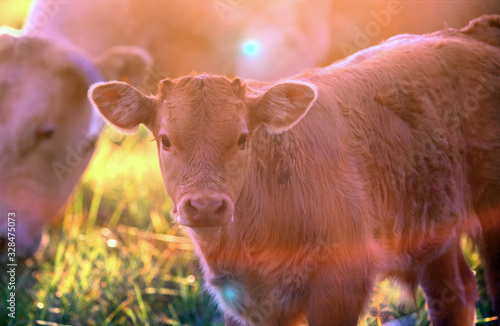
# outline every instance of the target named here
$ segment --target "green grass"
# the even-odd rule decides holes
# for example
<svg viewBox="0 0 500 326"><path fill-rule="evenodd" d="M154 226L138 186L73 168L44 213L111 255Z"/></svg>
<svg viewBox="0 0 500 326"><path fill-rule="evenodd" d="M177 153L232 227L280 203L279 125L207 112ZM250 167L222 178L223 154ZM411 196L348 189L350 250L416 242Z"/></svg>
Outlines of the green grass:
<svg viewBox="0 0 500 326"><path fill-rule="evenodd" d="M193 244L172 223L169 214L171 203L165 193L158 165L155 146L146 130L142 128L137 136L125 137L109 129L105 131L99 142L97 153L59 220L49 227L41 248L36 255L17 271L16 320L7 318L4 304L0 304L0 325L223 325L223 318L202 290L202 282L199 266L193 254ZM417 325L428 325L422 293L418 293L415 304L403 296L401 289L386 279L375 288L370 305L359 325L377 325L409 315L418 320ZM479 281L481 297L477 305L478 325L494 325L486 319L493 314L485 293L483 272L479 257L470 244L465 242L466 256ZM30 0L0 0L0 25L5 24L20 28ZM0 276L0 300L4 303L7 295L6 276L3 272Z"/></svg>
<svg viewBox="0 0 500 326"><path fill-rule="evenodd" d="M5 25L9 26L20 29L25 19L29 8L33 0L0 0L0 26Z"/></svg>
<svg viewBox="0 0 500 326"><path fill-rule="evenodd" d="M157 162L155 147L146 131L142 129L138 137L124 137L107 129L100 142L98 151L66 209L61 220L51 226L48 231L49 240L25 266L17 271L18 276L17 285L21 290L17 293L16 316L15 322L7 317L4 304L0 306L0 325L117 325L223 325L223 320L210 299L202 293L201 277L197 261L193 256L193 244L173 227L168 213L171 205L165 194ZM6 275L0 275L0 293L3 301L7 294Z"/></svg>

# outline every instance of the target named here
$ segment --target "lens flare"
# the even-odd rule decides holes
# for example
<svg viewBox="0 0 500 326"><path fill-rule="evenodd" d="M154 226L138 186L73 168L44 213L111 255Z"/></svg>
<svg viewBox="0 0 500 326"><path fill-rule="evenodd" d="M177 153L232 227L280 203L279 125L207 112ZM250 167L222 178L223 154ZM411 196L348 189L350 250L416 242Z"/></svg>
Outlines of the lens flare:
<svg viewBox="0 0 500 326"><path fill-rule="evenodd" d="M226 302L231 303L232 303L238 300L239 298L239 294L236 288L228 286L224 288L223 294Z"/></svg>
<svg viewBox="0 0 500 326"><path fill-rule="evenodd" d="M118 242L114 239L110 239L107 241L107 245L112 248L116 247L117 243Z"/></svg>
<svg viewBox="0 0 500 326"><path fill-rule="evenodd" d="M258 55L260 51L260 46L258 42L254 40L246 40L242 45L242 51L245 56L250 57L254 57Z"/></svg>

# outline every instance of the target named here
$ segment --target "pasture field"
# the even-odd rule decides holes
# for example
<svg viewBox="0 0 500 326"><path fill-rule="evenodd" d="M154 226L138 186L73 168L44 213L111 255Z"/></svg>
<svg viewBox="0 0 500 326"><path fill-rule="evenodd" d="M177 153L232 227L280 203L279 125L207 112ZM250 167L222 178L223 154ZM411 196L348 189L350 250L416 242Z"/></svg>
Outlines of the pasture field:
<svg viewBox="0 0 500 326"><path fill-rule="evenodd" d="M0 269L0 325L200 325L215 326L224 324L223 318L209 297L203 293L203 285L199 265L193 254L193 245L169 217L171 203L165 192L158 165L155 145L146 129L142 127L136 136L123 136L107 127L99 141L94 158L63 212L48 229L42 245L36 256L17 269L16 319L8 318L6 309L7 287L6 265ZM370 305L359 325L404 325L392 323L397 319L404 319L410 325L428 325L424 299L420 290L415 299L405 299L402 289L386 279L375 288ZM478 325L495 325L498 321L487 317L492 316L491 306L486 298L481 261L469 241L464 239L465 256L479 279L481 298L477 304ZM20 27L31 2L30 0L0 0L0 25Z"/></svg>

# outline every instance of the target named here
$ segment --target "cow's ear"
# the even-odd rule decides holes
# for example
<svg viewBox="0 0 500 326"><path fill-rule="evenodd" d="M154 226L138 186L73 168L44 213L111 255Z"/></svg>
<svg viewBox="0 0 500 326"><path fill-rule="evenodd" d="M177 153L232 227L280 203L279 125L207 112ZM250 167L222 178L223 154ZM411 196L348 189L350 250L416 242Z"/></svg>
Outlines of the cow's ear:
<svg viewBox="0 0 500 326"><path fill-rule="evenodd" d="M110 82L106 83L97 83L91 86L89 93L89 99L95 107L109 123L119 130L124 133L135 133L141 123L149 127L154 119L155 111L155 102L153 97L144 95L132 86L122 82Z"/></svg>
<svg viewBox="0 0 500 326"><path fill-rule="evenodd" d="M127 46L117 46L109 49L93 60L102 73L106 80L117 80L129 83L138 87L142 85L146 75L151 69L153 62L151 55L145 50L139 47Z"/></svg>
<svg viewBox="0 0 500 326"><path fill-rule="evenodd" d="M268 130L274 133L279 133L287 130L291 128L303 118L310 108L316 101L318 94L316 86L310 83L299 81L288 81L276 84L261 95L256 100L250 109L250 115L253 125L256 126L260 124L264 124Z"/></svg>

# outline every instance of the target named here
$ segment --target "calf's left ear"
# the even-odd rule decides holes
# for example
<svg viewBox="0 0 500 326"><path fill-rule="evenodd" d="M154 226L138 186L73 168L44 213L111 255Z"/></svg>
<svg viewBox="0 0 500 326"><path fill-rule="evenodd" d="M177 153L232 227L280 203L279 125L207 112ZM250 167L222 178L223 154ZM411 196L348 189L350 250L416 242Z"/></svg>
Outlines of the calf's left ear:
<svg viewBox="0 0 500 326"><path fill-rule="evenodd" d="M105 120L117 129L124 133L135 133L141 123L147 126L154 120L154 98L143 94L133 87L123 82L109 82L107 83L97 83L91 86L88 95L89 99L96 109L100 111Z"/></svg>
<svg viewBox="0 0 500 326"><path fill-rule="evenodd" d="M263 94L261 95L250 109L250 115L252 122L255 126L262 123L266 126L268 130L274 133L279 133L287 130L291 128L301 120L316 101L318 96L318 92L316 86L310 83L299 81L289 81L279 83L274 85Z"/></svg>

